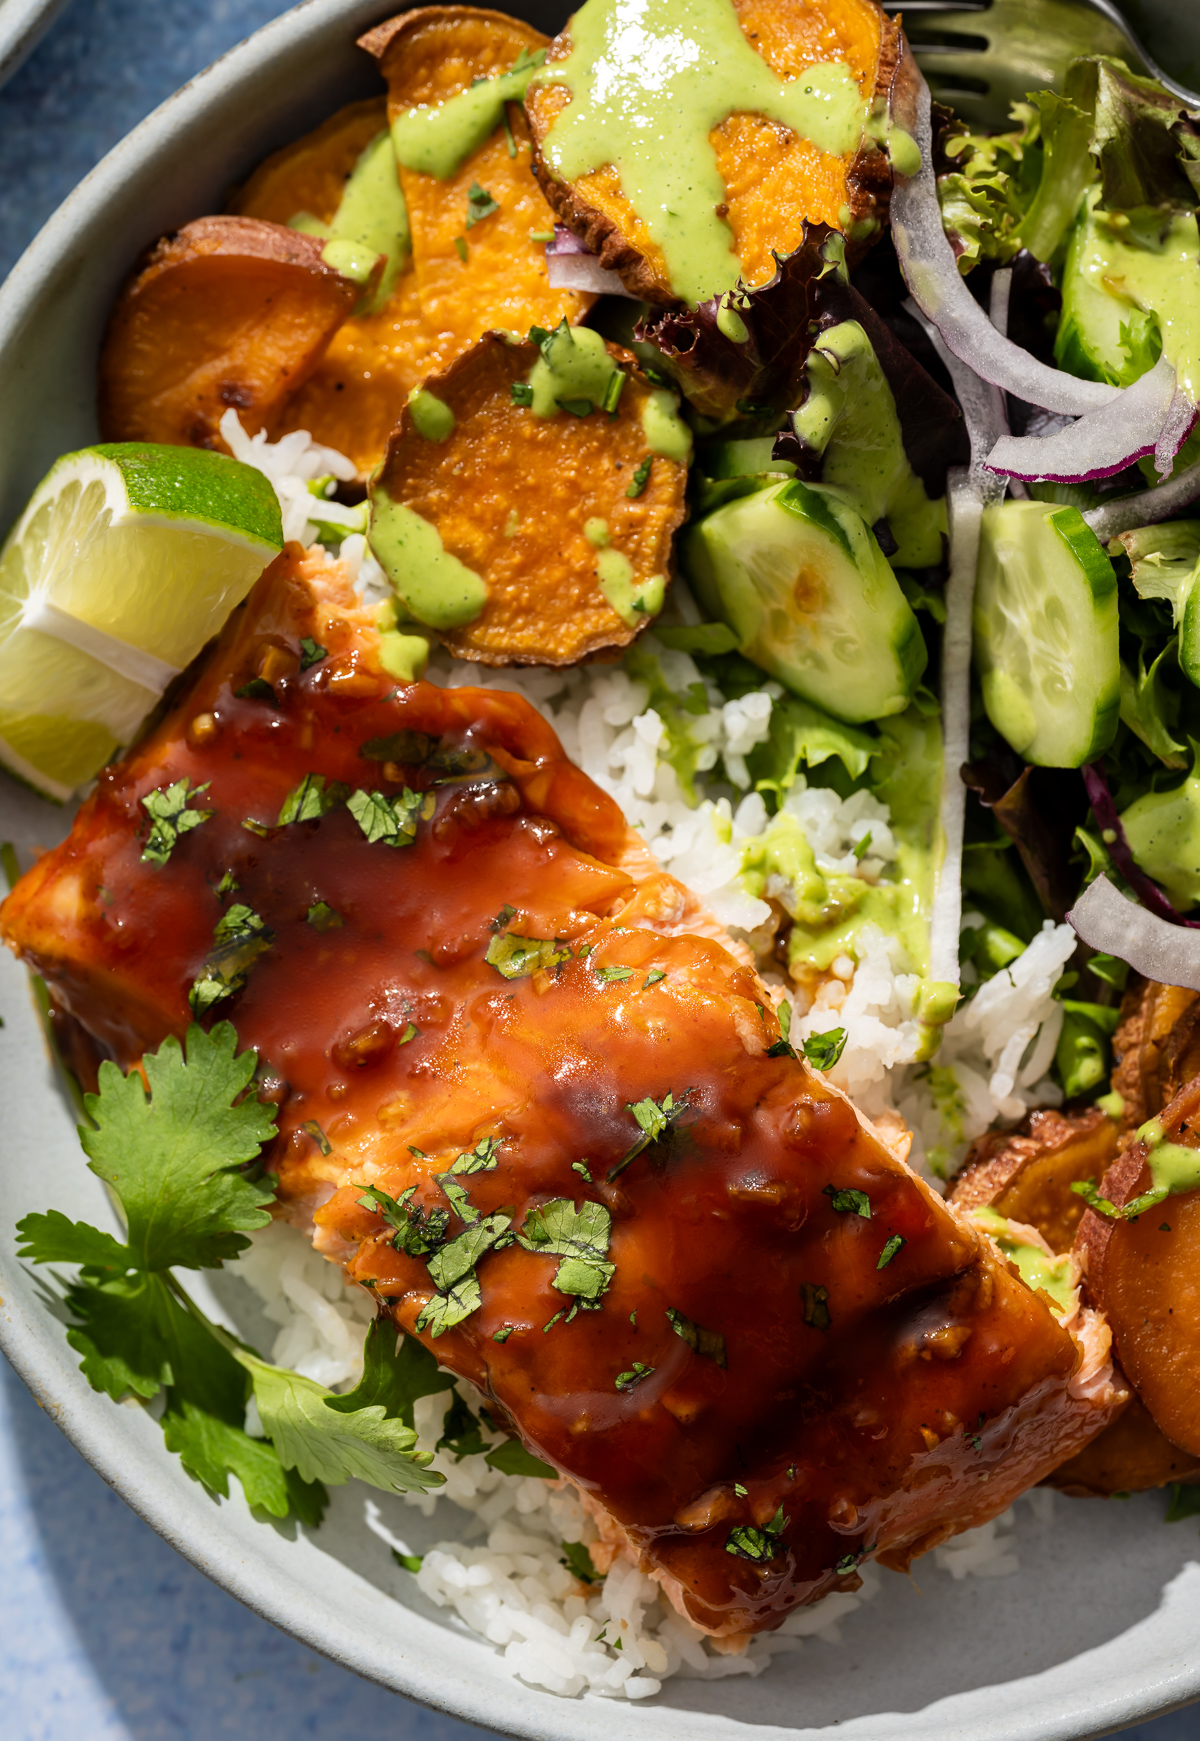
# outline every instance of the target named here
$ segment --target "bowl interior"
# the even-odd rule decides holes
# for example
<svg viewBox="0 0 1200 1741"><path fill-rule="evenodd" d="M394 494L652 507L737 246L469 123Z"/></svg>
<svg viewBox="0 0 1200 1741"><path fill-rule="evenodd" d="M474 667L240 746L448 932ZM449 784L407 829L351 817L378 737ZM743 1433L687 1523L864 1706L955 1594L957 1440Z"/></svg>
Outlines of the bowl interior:
<svg viewBox="0 0 1200 1741"><path fill-rule="evenodd" d="M626 1731L650 1738L730 1737L753 1730L769 1741L831 1729L857 1741L884 1735L923 1741L1076 1741L1200 1696L1200 1573L1195 1526L1163 1527L1160 1495L1119 1504L1055 1499L1053 1520L1039 1525L1025 1502L1017 1506L1020 1571L1009 1578L959 1582L926 1560L912 1582L885 1573L883 1593L844 1624L840 1648L809 1640L757 1679L671 1680L657 1699L619 1709ZM496 1729L546 1740L611 1736L615 1710L599 1700L566 1703L511 1679L497 1652L423 1600L372 1524L382 1523L417 1551L456 1529L449 1509L426 1524L415 1511L356 1485L340 1490L319 1533L255 1523L238 1495L218 1504L186 1476L142 1409L116 1407L82 1380L39 1275L15 1259L14 1223L28 1211L51 1209L113 1226L105 1192L84 1167L69 1106L52 1070L24 972L6 953L0 961L0 1102L6 1109L0 1188L0 1346L66 1433L129 1503L195 1564L267 1617L335 1659L399 1691ZM54 216L0 292L0 523L9 524L54 457L95 440L94 375L98 342L114 292L140 251L173 225L222 206L226 192L266 153L349 101L378 90L377 76L353 38L380 17L379 0L307 0L195 80L119 145ZM69 819L0 775L4 833L27 852L53 844ZM552 32L563 10L526 1L512 9ZM217 1279L217 1297L243 1323L248 1300Z"/></svg>

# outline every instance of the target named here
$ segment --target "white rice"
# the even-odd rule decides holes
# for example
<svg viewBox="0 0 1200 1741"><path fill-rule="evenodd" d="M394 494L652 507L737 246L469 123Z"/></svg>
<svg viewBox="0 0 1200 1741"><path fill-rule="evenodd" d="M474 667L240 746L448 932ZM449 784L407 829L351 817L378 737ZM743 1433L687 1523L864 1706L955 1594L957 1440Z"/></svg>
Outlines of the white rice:
<svg viewBox="0 0 1200 1741"><path fill-rule="evenodd" d="M566 1483L502 1475L476 1454L459 1460L443 1449L431 1465L447 1477L438 1492L405 1497L428 1517L445 1501L475 1516L463 1534L487 1541L445 1540L426 1552L415 1580L424 1595L499 1648L515 1676L564 1696L650 1697L673 1675L707 1679L762 1672L774 1655L814 1638L836 1643L840 1625L880 1588L880 1573L865 1565L857 1595L835 1594L752 1640L742 1654L723 1653L670 1607L652 1580L619 1559L597 1583L580 1583L563 1562L565 1542L597 1543L596 1527ZM976 990L952 1018L933 1064L919 1062L922 1033L912 1006L920 982L900 943L868 923L818 987L811 1002L772 968L764 975L777 997L792 1001L791 1042L844 1026L848 1041L830 1077L873 1117L889 1116L889 1135L902 1118L913 1136L909 1162L935 1182L949 1177L973 1139L998 1121L1015 1122L1032 1105L1058 1104L1062 1097L1048 1075L1063 1015L1051 994L1076 941L1070 928L1048 922L1019 958ZM618 665L492 670L434 655L427 676L445 686L482 685L523 694L553 726L569 755L615 800L662 864L698 893L722 924L761 947L771 941L772 909L747 888L742 874L747 851L771 826L764 800L751 786L745 756L768 736L772 706L783 691L774 681L738 699L727 699L685 653L667 649L647 635L639 645L656 653L666 685L677 696L704 694L705 709L684 716L700 801L690 806L669 756L673 745L646 683ZM233 1269L257 1292L278 1332L270 1358L334 1388L355 1383L373 1302L288 1226L278 1222L259 1234ZM286 536L311 542L331 524L346 530L338 552L367 596L386 596L386 584L359 531L360 511L323 500L315 521L313 480L354 476L350 462L297 431L274 444L246 436L232 411L220 426L234 454L269 477L280 500ZM867 791L842 799L798 776L782 807L800 822L820 870L885 883L895 850L887 807ZM953 1578L1006 1576L1017 1569L1012 1511L934 1550L934 1564ZM419 1400L414 1418L421 1447L434 1452L451 1395ZM399 1552L408 1552L368 1499L370 1526ZM700 620L697 608L678 579L672 595L686 622ZM1053 1495L1037 1491L1025 1496L1044 1523ZM870 854L856 860L855 848L870 831ZM480 1400L461 1380L456 1387L474 1408Z"/></svg>

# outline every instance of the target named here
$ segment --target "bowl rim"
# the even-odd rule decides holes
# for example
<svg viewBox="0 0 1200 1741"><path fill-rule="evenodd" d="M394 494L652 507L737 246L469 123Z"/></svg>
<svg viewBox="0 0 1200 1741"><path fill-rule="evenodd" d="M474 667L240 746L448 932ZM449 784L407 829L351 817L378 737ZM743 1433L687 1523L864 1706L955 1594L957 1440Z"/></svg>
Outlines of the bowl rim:
<svg viewBox="0 0 1200 1741"><path fill-rule="evenodd" d="M52 1353L43 1323L23 1314L13 1296L0 1294L0 1348L31 1392L86 1460L134 1511L190 1563L266 1620L331 1660L415 1702L493 1731L538 1741L561 1741L564 1734L601 1731L578 1721L580 1706L500 1674L489 1688L467 1675L452 1683L407 1651L394 1671L333 1607L304 1600L302 1584L244 1556L234 1533L217 1528L205 1531L176 1520L179 1472L172 1458L155 1457L149 1470L129 1454L128 1418L82 1380L74 1361ZM169 148L174 135L200 120L211 101L241 83L254 80L298 29L311 39L375 22L389 0L303 0L245 38L163 101L100 160L50 216L0 286L0 356L10 350L77 239L132 173ZM970 1713L974 1741L1078 1741L1179 1709L1200 1698L1200 1647L1147 1688L1132 1666L1121 1688L1093 1683L1091 1709L1080 1709L1078 1688L1061 1687L1022 1712L980 1707ZM673 1712L681 1741L722 1718L680 1707ZM7 0L49 18L65 0ZM765 1740L802 1731L753 1723ZM909 1723L922 1715L913 1711L899 1725L910 1735ZM971 1700L993 1688L977 1688L967 1695ZM1053 1677L1079 1657L1055 1666ZM0 81L7 74L0 46ZM598 1717L599 1700L587 1702Z"/></svg>

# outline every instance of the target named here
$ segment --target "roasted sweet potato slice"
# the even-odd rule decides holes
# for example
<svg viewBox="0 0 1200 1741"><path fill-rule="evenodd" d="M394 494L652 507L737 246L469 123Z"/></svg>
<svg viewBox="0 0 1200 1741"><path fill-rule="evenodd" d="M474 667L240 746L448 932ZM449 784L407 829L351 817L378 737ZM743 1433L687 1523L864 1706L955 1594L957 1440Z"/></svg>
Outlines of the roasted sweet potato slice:
<svg viewBox="0 0 1200 1741"><path fill-rule="evenodd" d="M1088 1298L1105 1312L1112 1328L1115 1355L1161 1431L1170 1441L1192 1455L1200 1456L1200 1211L1200 1188L1169 1196L1127 1220L1089 1208L1082 1219L1075 1248L1083 1267ZM1100 1183L1100 1196L1120 1210L1152 1186L1151 1157L1159 1167L1187 1158L1177 1152L1200 1148L1200 1078L1194 1078L1178 1093L1143 1136L1132 1141Z"/></svg>
<svg viewBox="0 0 1200 1741"><path fill-rule="evenodd" d="M1200 1458L1173 1445L1160 1430L1151 1415L1136 1397L1132 1397L1125 1410L1081 1451L1046 1478L1044 1483L1074 1496L1109 1496L1119 1493L1135 1492L1200 1478Z"/></svg>
<svg viewBox="0 0 1200 1741"><path fill-rule="evenodd" d="M424 319L439 344L441 369L491 328L520 332L580 320L595 298L587 294L550 288L543 248L555 218L532 174L530 133L519 101L508 103L489 136L443 177L406 167L399 149L401 183L409 212L415 273ZM470 92L476 82L506 74L520 58L545 49L548 39L526 24L499 13L466 6L435 6L404 13L363 36L359 44L376 57L388 85L388 111L393 124L417 107L435 108Z"/></svg>
<svg viewBox="0 0 1200 1741"><path fill-rule="evenodd" d="M1008 1219L1035 1227L1056 1254L1070 1250L1085 1206L1082 1198L1070 1189L1074 1181L1099 1178L1117 1157L1119 1141L1116 1123L1097 1108L1075 1116L1066 1116L1054 1110L1034 1110L1015 1130L988 1132L972 1146L950 1193L950 1201L965 1211L991 1206Z"/></svg>
<svg viewBox="0 0 1200 1741"><path fill-rule="evenodd" d="M303 382L364 290L362 285L324 262L321 241L272 223L234 216L200 218L158 243L141 269L123 290L110 319L100 358L99 415L103 439L223 447L217 426L226 409L235 408L249 433L271 424L290 395Z"/></svg>
<svg viewBox="0 0 1200 1741"><path fill-rule="evenodd" d="M341 325L309 378L292 397L275 425L276 432L304 428L317 440L349 456L365 477L380 462L390 433L412 388L444 364L438 337L426 324L410 259L384 307L377 313L353 315ZM283 224L306 212L325 224L332 221L360 154L387 123L387 102L383 96L347 106L310 134L279 151L261 165L232 203L238 213Z"/></svg>
<svg viewBox="0 0 1200 1741"><path fill-rule="evenodd" d="M571 108L587 99L544 76L534 78L525 100L535 147L535 170L556 213L636 295L659 305L698 302L733 287L738 274L749 288L765 284L775 272L775 254L788 255L802 242L804 220L828 223L847 235L853 255L876 234L892 188L889 159L865 130L876 97L887 103L905 42L899 27L870 0L817 0L800 7L783 0L731 0L741 35L778 79L789 83L819 65L828 79L830 62L847 67L859 90L844 150L821 149L811 138L761 113L731 111L705 135L700 118L689 128L686 94L665 93L663 164L644 176L641 200L625 184L611 159L571 178L556 167ZM692 218L705 223L711 209L727 228L715 238L718 252L736 257L723 282L711 282L679 230L653 232L645 213L668 203L675 209L689 191L670 182L662 170L680 159L694 167L688 178L698 207ZM702 34L697 31L697 65L724 51L729 82L723 92L736 104L740 82L739 45L723 36L719 45ZM546 73L573 52L573 19L550 47ZM607 88L625 72L618 60L605 83L604 108L618 113L624 93ZM603 52L590 20L583 46L590 72ZM710 148L715 176L710 186L705 159ZM673 47L664 43L662 60L669 68ZM642 43L640 57L650 59L654 46ZM591 128L591 118L580 111L578 126ZM688 28L672 19L673 38Z"/></svg>
<svg viewBox="0 0 1200 1741"><path fill-rule="evenodd" d="M1200 1070L1200 995L1187 988L1169 986L1135 977L1127 989L1113 1043L1117 1064L1112 1077L1112 1088L1123 1096L1122 1129L1131 1132L1164 1107L1187 1081Z"/></svg>
<svg viewBox="0 0 1200 1741"><path fill-rule="evenodd" d="M631 357L587 330L562 328L555 338L593 353L601 375L596 398L607 392L614 413L577 398L549 402L550 415L543 415L527 381L539 360L539 347L489 333L407 407L392 437L372 499L372 545L414 617L437 629L453 654L488 664L569 664L606 649L626 646L660 607L670 564L672 534L684 516L685 463L663 455L662 420L679 432L664 401L674 398L648 386Z"/></svg>

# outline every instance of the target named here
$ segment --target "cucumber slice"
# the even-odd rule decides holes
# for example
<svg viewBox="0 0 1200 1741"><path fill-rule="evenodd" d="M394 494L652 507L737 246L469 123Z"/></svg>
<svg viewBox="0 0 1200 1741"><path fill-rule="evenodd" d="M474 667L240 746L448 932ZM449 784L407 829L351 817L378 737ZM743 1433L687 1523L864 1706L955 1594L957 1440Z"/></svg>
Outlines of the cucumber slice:
<svg viewBox="0 0 1200 1741"><path fill-rule="evenodd" d="M904 711L926 665L927 653L918 623L871 531L837 490L790 479L721 506L698 523L685 539L684 563L705 613L729 624L738 636L740 651L799 694L852 725Z"/></svg>
<svg viewBox="0 0 1200 1741"><path fill-rule="evenodd" d="M1076 508L1031 501L1006 501L984 513L974 617L974 645L986 712L994 725L1023 758L1040 766L1076 767L1094 759L1111 744L1119 719L1120 679L1116 574L1098 541Z"/></svg>

